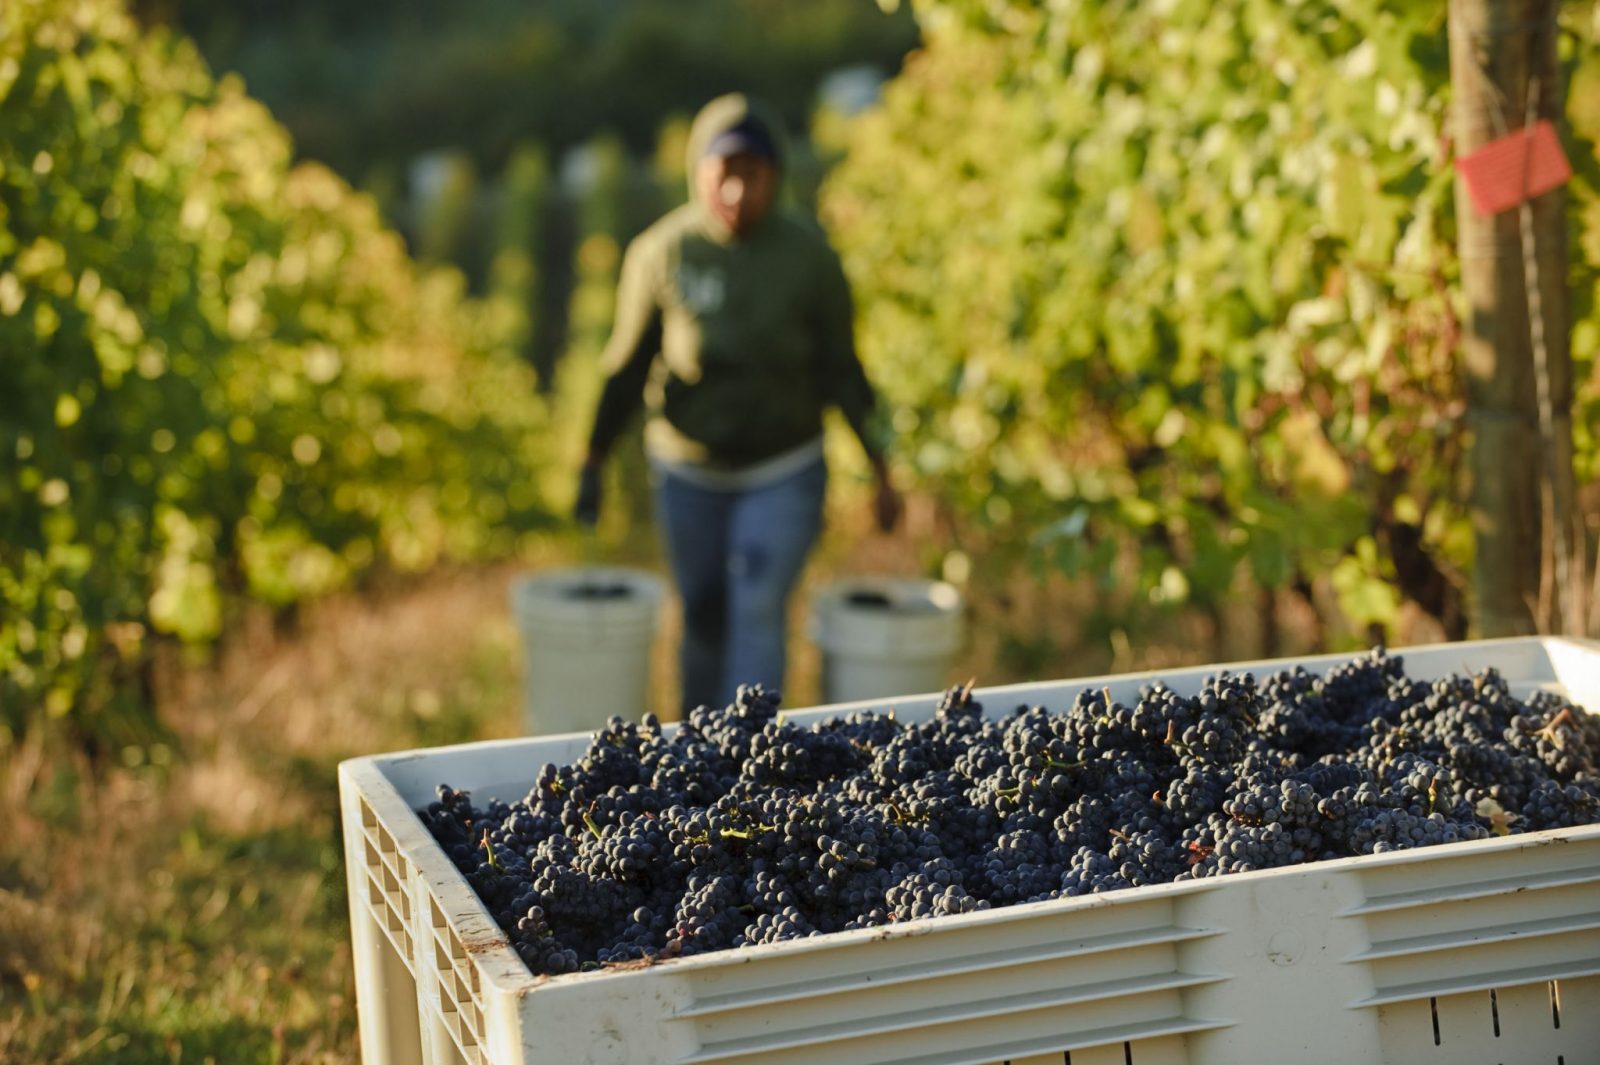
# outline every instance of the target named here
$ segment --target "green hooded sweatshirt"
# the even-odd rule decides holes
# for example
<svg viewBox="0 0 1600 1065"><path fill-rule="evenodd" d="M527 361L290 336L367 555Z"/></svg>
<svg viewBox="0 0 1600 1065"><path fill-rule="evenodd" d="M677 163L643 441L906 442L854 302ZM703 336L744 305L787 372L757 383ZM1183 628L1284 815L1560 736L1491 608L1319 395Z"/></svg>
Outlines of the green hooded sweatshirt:
<svg viewBox="0 0 1600 1065"><path fill-rule="evenodd" d="M590 459L602 460L644 400L650 413L645 435L647 451L668 462L733 472L805 445L821 435L824 408L836 404L872 456L881 454L873 429L874 394L857 357L853 335L853 305L841 264L815 221L777 202L752 231L736 236L696 197L694 174L707 143L751 114L764 123L778 144L779 126L762 107L741 95L727 95L708 103L692 125L688 146L690 202L668 213L631 242L624 256L617 292L613 331L601 359L606 378L590 441Z"/></svg>

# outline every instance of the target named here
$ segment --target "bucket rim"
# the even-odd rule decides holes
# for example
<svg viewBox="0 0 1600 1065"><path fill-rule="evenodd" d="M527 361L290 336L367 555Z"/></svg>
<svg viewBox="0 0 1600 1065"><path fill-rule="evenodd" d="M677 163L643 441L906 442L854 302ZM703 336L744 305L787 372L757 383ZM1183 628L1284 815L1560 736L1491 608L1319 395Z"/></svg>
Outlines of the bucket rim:
<svg viewBox="0 0 1600 1065"><path fill-rule="evenodd" d="M595 565L590 566L562 567L521 573L511 579L508 593L514 607L536 602L586 608L601 606L637 606L644 602L657 603L665 597L666 582L662 577L652 572L628 567ZM569 591L586 584L620 584L628 589L629 594L613 599L582 599L571 596Z"/></svg>
<svg viewBox="0 0 1600 1065"><path fill-rule="evenodd" d="M836 579L812 593L813 614L836 613L868 616L905 618L932 617L959 613L964 608L964 596L954 584L943 580L872 575ZM881 595L889 600L888 604L867 606L850 602L850 597L864 593Z"/></svg>

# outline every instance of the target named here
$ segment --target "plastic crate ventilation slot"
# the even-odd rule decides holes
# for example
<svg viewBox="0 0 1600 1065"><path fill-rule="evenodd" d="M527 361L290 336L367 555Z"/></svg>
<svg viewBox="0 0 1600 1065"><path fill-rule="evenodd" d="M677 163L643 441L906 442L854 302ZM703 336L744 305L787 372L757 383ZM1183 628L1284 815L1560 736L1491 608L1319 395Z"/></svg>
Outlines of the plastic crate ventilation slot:
<svg viewBox="0 0 1600 1065"><path fill-rule="evenodd" d="M414 948L410 903L411 864L400 851L393 837L379 822L370 805L363 800L361 807L368 903L375 918L401 956L414 971Z"/></svg>
<svg viewBox="0 0 1600 1065"><path fill-rule="evenodd" d="M471 963L468 953L436 900L430 896L428 902L439 993L439 1008L446 1019L453 1037L468 1060L476 1065L486 1065L487 1061L480 1048L484 1040L484 1019L478 971Z"/></svg>

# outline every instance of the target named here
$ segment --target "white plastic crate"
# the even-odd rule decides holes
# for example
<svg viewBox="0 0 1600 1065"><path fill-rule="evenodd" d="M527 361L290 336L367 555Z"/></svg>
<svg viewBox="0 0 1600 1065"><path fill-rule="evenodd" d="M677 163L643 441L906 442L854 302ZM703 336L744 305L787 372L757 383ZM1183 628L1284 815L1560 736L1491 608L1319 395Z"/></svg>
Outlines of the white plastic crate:
<svg viewBox="0 0 1600 1065"><path fill-rule="evenodd" d="M471 790L476 803L524 796L540 764L580 758L588 736L572 735L474 744L350 760L340 770L363 1060L368 1065L570 1065L587 1062L627 1065L992 1065L1228 1065L1280 1063L1600 1064L1600 826L1588 826L1121 891L556 978L531 976L473 891L412 811L431 801L438 783ZM1593 712L1600 709L1600 643L1529 637L1402 649L1408 676L1426 678L1496 666L1518 693L1553 685ZM1156 677L1186 695L1219 668L1265 673L1298 663L1319 672L1349 656L1332 655L982 689L976 693L991 716L1028 702L1064 711L1079 688L1106 687L1123 702ZM789 712L799 722L861 708L888 709L911 721L932 715L935 695Z"/></svg>

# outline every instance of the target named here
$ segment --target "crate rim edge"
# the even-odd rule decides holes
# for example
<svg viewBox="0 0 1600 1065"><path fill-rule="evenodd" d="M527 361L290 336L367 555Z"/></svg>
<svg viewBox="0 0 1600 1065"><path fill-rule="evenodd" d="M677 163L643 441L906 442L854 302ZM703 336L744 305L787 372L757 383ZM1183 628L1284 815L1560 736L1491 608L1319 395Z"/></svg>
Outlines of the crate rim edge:
<svg viewBox="0 0 1600 1065"><path fill-rule="evenodd" d="M1029 920L1044 915L1119 906L1214 891L1227 883L1303 874L1308 868L1333 873L1352 868L1373 869L1421 861L1467 860L1476 855L1547 847L1600 838L1600 823L1428 847L1340 858L1197 880L1150 885L1130 890L1006 906L965 914L926 918L820 936L556 976L533 974L511 947L510 941L463 874L438 845L416 812L382 770L446 751L458 753L588 737L586 732L493 740L356 757L338 763L341 806L362 801L394 839L418 839L424 846L406 849L417 878L495 994L523 997L543 989L633 978L658 970L685 974L754 963L769 956L784 957L849 948L855 945L958 932L973 926ZM1366 652L1353 651L1295 658L1268 659L976 688L973 695L993 697L1052 685L1141 684L1176 673L1209 675L1291 665L1323 666L1349 660ZM1600 640L1560 636L1527 636L1391 648L1391 653L1469 649L1541 649L1564 645L1600 655ZM941 692L796 709L785 713L819 720L842 713L936 700ZM1591 713L1600 713L1600 707L1581 707Z"/></svg>

